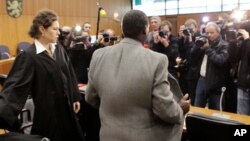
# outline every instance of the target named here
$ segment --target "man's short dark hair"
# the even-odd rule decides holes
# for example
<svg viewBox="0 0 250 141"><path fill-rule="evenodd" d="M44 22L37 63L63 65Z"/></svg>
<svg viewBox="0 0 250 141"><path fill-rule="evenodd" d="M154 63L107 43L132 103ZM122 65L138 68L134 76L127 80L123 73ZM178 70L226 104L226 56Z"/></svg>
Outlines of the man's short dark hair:
<svg viewBox="0 0 250 141"><path fill-rule="evenodd" d="M125 37L130 37L128 38L136 39L141 33L145 34L146 28L147 27L149 23L148 24L148 19L145 13L139 10L129 10L131 11L127 12L123 18L122 25L122 30Z"/></svg>

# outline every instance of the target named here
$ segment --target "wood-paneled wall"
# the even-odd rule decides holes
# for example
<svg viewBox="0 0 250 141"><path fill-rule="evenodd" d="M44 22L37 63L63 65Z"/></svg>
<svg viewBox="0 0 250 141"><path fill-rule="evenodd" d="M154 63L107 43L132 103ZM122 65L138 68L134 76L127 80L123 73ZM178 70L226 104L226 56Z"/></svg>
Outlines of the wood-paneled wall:
<svg viewBox="0 0 250 141"><path fill-rule="evenodd" d="M15 19L11 17L7 14L6 5L6 0L0 0L0 44L7 45L10 49L11 56L15 56L18 42L23 41L27 41L32 43L34 41L28 35L29 28L31 24L34 17L38 11L45 8L54 10L59 16L60 27L65 25L70 26L77 24L83 25L83 23L89 21L92 25L92 29L91 34L95 35L96 31L97 16L97 12L98 8L96 4L96 0L23 0L23 11L21 16ZM113 13L118 11L120 19L127 11L131 9L131 0L99 0L99 4L107 11L107 17L101 17L99 30L100 29L110 28L114 29L117 35L121 35L120 27L120 23L113 20Z"/></svg>

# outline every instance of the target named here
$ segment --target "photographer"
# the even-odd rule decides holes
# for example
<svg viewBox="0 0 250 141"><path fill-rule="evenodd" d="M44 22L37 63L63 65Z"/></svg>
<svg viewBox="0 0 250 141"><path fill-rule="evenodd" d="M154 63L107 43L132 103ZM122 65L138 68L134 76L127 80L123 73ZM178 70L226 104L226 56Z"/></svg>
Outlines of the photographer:
<svg viewBox="0 0 250 141"><path fill-rule="evenodd" d="M177 78L177 72L175 67L174 67L176 64L176 59L178 56L178 38L175 36L171 34L172 28L172 24L168 21L163 21L160 27L160 31L159 32L155 32L153 36L154 40L154 43L151 49L154 51L164 54L168 57L169 63L168 70L171 74Z"/></svg>
<svg viewBox="0 0 250 141"><path fill-rule="evenodd" d="M154 34L159 32L159 30L161 23L161 18L158 16L152 16L150 19L150 27L151 31L147 34L147 38L144 44L148 45L150 49L151 48L152 48L154 42L154 38L153 36Z"/></svg>
<svg viewBox="0 0 250 141"><path fill-rule="evenodd" d="M118 39L116 35L115 37L115 33L113 29L104 29L106 30L101 30L98 35L98 39L96 41L93 45L94 50L108 46L115 44L115 43Z"/></svg>
<svg viewBox="0 0 250 141"><path fill-rule="evenodd" d="M178 65L178 70L180 73L179 79L179 83L182 89L183 93L189 93L191 99L191 103L192 105L194 104L195 94L196 85L199 78L198 72L199 72L198 68L200 68L195 64L194 64L190 58L190 52L195 43L195 38L198 36L200 36L200 32L198 30L198 26L196 20L192 19L188 19L185 21L185 25L184 25L180 27L179 36L179 57L181 58L181 62L179 66Z"/></svg>
<svg viewBox="0 0 250 141"><path fill-rule="evenodd" d="M237 40L230 40L229 48L228 53L229 51L229 58L231 63L238 66L238 67L239 68L234 71L239 73L237 73L237 99L237 113L246 115L250 115L250 45L249 32L244 29L239 29L238 31L238 35L236 39Z"/></svg>
<svg viewBox="0 0 250 141"><path fill-rule="evenodd" d="M200 67L200 77L196 89L195 106L205 107L208 100L208 108L213 109L220 110L220 104L221 88L226 85L229 75L228 50L227 52L228 47L228 43L224 41L221 37L220 32L220 28L217 24L213 22L209 22L206 26L205 30L206 32L206 37L202 36L197 38L196 44L191 53L191 57L193 61L198 61L196 62Z"/></svg>
<svg viewBox="0 0 250 141"><path fill-rule="evenodd" d="M82 83L87 84L88 80L88 75L87 75L90 62L90 52L89 36L87 32L83 31L82 30L81 26L77 25L72 29L71 36L71 48L68 49L69 56L77 77L78 83Z"/></svg>
<svg viewBox="0 0 250 141"><path fill-rule="evenodd" d="M69 45L68 45L70 37L71 27L67 26L63 26L63 27L59 29L60 33L58 40L59 42L64 48L66 51L69 47Z"/></svg>

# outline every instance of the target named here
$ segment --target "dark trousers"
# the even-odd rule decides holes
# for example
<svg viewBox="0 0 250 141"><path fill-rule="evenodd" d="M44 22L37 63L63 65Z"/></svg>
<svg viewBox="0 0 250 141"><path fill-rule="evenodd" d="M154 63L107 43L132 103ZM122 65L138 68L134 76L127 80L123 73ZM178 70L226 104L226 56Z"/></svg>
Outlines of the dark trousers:
<svg viewBox="0 0 250 141"><path fill-rule="evenodd" d="M86 141L99 141L100 139L99 140L100 125L99 110L94 108L85 101L84 96L81 102L81 109L79 113L79 121L84 133Z"/></svg>
<svg viewBox="0 0 250 141"><path fill-rule="evenodd" d="M205 79L204 77L200 77L198 81L197 87L196 90L196 94L195 101L194 105L200 107L205 107L208 102L208 108L211 109L220 110L220 102L221 92L221 88L209 90L209 91L206 90L206 86Z"/></svg>

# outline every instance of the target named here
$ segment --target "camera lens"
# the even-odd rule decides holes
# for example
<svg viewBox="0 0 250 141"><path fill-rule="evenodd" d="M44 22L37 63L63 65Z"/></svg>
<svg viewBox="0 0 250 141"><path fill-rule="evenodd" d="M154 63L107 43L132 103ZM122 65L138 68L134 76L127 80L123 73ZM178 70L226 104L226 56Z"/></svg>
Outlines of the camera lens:
<svg viewBox="0 0 250 141"><path fill-rule="evenodd" d="M196 46L201 47L207 42L207 38L205 37L199 37L196 41L196 43L195 41Z"/></svg>
<svg viewBox="0 0 250 141"><path fill-rule="evenodd" d="M188 29L184 29L183 32L184 35L189 36L190 31Z"/></svg>
<svg viewBox="0 0 250 141"><path fill-rule="evenodd" d="M165 36L168 36L166 32L160 31L159 34L160 37L165 38Z"/></svg>

